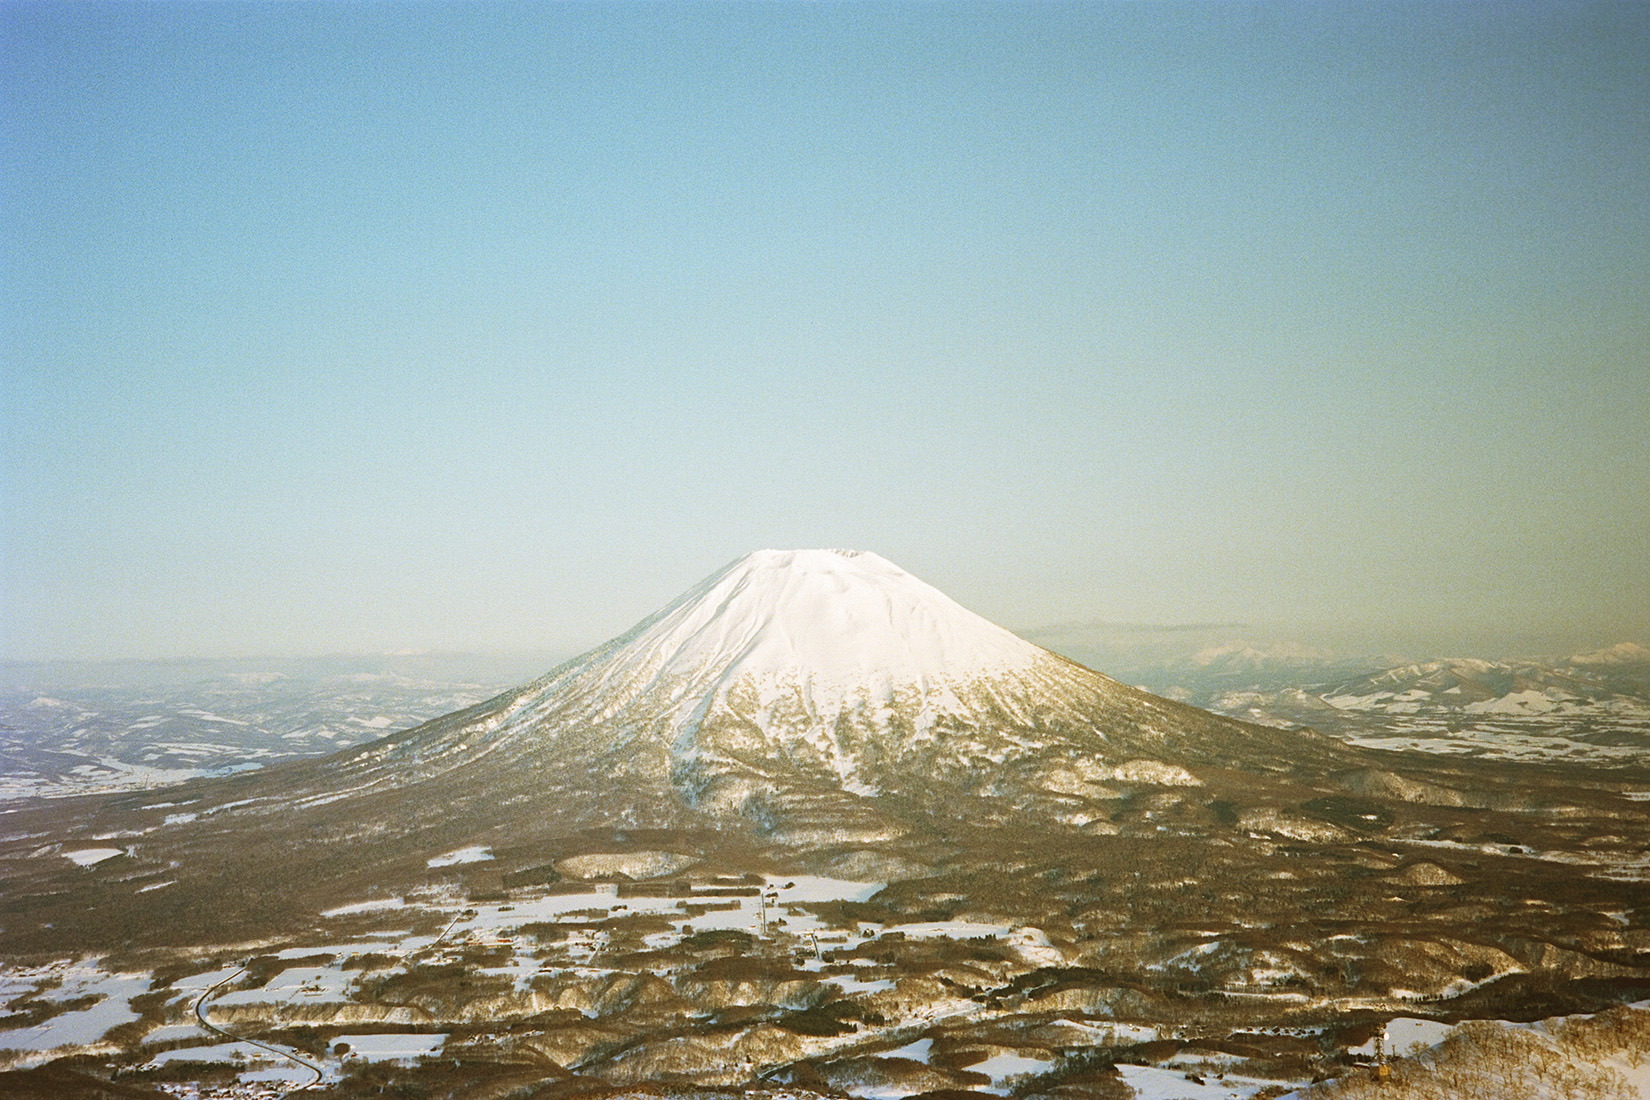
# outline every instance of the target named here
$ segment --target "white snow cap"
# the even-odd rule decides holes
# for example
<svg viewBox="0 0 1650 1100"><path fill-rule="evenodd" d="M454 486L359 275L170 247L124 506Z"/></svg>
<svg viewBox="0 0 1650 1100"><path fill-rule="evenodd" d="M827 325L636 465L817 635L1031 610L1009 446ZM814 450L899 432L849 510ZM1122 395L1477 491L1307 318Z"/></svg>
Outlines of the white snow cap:
<svg viewBox="0 0 1650 1100"><path fill-rule="evenodd" d="M626 650L647 652L664 666L661 671L686 673L718 665L726 678L791 670L817 683L860 683L876 680L917 683L995 675L1027 668L1046 655L1042 650L970 611L878 555L863 550L759 550L729 564L669 606L636 626L622 642Z"/></svg>

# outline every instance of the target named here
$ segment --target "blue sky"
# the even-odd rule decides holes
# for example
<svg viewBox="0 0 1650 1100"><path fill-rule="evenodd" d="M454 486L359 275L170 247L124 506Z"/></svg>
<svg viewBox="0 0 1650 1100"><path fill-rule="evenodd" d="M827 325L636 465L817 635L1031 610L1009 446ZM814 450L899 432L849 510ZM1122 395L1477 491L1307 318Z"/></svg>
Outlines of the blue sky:
<svg viewBox="0 0 1650 1100"><path fill-rule="evenodd" d="M611 636L733 557L760 546L850 546L876 550L1002 624L1242 622L1281 636L1385 639L1420 648L1563 649L1650 638L1650 20L1635 4L1016 4L954 5L12 4L0 7L4 158L0 408L0 659L138 657L534 647L568 652Z"/></svg>

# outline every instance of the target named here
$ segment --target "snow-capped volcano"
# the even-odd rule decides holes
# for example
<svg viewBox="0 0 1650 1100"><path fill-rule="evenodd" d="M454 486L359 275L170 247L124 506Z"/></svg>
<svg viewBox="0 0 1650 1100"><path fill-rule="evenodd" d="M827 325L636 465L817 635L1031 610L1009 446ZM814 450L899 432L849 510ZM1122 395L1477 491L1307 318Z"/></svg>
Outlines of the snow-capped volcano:
<svg viewBox="0 0 1650 1100"><path fill-rule="evenodd" d="M517 703L528 712L554 711L561 718L618 723L621 736L641 725L672 745L678 759L696 753L705 731L736 713L781 738L794 756L806 742L831 761L831 768L846 779L852 767L832 732L840 721L886 727L900 709L921 733L942 713L958 714L966 708L959 696L1008 685L1059 659L956 604L946 596L873 553L831 550L764 551L736 560L616 640L548 675Z"/></svg>
<svg viewBox="0 0 1650 1100"><path fill-rule="evenodd" d="M259 920L284 925L295 911L327 912L362 890L421 890L464 854L493 853L467 881L474 890L506 889L553 874L664 874L702 857L726 869L798 864L878 875L967 852L982 867L1076 840L1119 834L1131 839L1193 838L1244 827L1305 836L1324 826L1278 808L1347 789L1341 776L1389 789L1374 755L1305 730L1268 729L1151 695L1016 638L874 554L827 551L759 551L727 566L624 634L527 684L468 708L330 756L187 784L155 803L151 794L80 800L53 813L51 828L67 838L142 837L135 848L167 889L145 885L126 900L151 928L214 926L192 899L228 895Z"/></svg>
<svg viewBox="0 0 1650 1100"><path fill-rule="evenodd" d="M914 688L1026 671L1049 654L960 606L935 589L874 553L843 550L762 550L730 564L599 652L606 664L656 669L659 678L699 681L708 672L724 687L747 677L770 680L786 676L803 685L826 707L864 690Z"/></svg>
<svg viewBox="0 0 1650 1100"><path fill-rule="evenodd" d="M320 804L348 793L420 787L526 800L547 798L595 804L630 823L738 816L778 832L884 835L891 808L936 808L958 798L1032 804L1081 817L1084 801L1119 796L1115 784L1197 784L1187 764L1218 758L1259 731L1133 689L1033 645L980 617L876 554L841 550L763 550L731 563L631 630L514 692L338 757L304 802Z"/></svg>

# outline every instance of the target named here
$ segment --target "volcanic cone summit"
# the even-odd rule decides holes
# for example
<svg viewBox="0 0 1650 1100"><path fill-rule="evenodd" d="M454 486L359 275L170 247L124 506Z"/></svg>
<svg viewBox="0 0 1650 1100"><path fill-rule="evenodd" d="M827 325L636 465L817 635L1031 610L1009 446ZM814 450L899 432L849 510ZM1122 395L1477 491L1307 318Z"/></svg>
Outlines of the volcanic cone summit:
<svg viewBox="0 0 1650 1100"><path fill-rule="evenodd" d="M728 684L746 675L768 676L787 671L818 689L848 691L875 684L915 685L1022 671L1034 665L1043 651L956 604L945 595L874 553L840 550L762 550L735 561L621 638L611 656L624 663L657 666L661 675L694 677L712 669Z"/></svg>

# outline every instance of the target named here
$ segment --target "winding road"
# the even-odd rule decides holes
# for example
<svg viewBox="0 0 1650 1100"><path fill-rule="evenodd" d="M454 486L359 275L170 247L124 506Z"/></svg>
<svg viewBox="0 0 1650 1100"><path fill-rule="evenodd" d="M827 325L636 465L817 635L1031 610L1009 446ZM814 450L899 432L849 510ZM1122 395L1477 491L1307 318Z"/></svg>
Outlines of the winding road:
<svg viewBox="0 0 1650 1100"><path fill-rule="evenodd" d="M210 1021L205 1012L205 1003L222 988L246 973L244 965L234 973L202 992L195 1002L193 1010L200 1025L210 1032L235 1042L246 1043L270 1052L300 1066L314 1074L314 1079L287 1091L289 1093L312 1089L320 1085L325 1075L321 1067L288 1050L259 1040L233 1034Z"/></svg>
<svg viewBox="0 0 1650 1100"><path fill-rule="evenodd" d="M288 1094L313 1089L321 1084L325 1075L321 1067L285 1048L252 1038L234 1034L210 1021L206 1014L206 1003L223 988L236 980L248 971L243 965L233 973L202 992L193 1004L193 1012L201 1026L209 1032L229 1040L249 1044L274 1054L305 1069L314 1075L312 1080L288 1090ZM466 914L460 913L451 920L434 941L419 948L403 951L401 959L429 950L444 941Z"/></svg>

